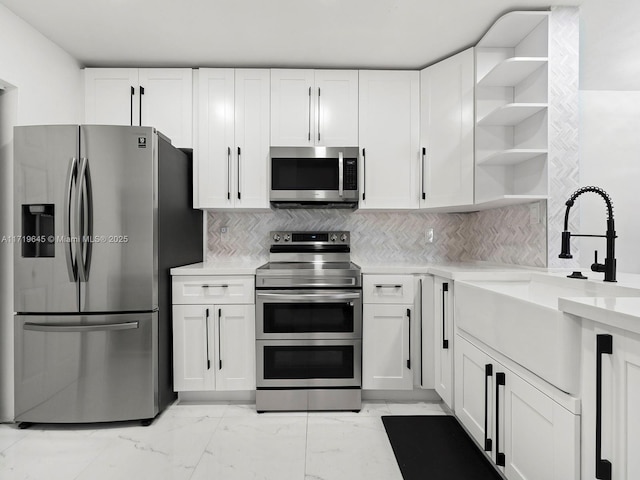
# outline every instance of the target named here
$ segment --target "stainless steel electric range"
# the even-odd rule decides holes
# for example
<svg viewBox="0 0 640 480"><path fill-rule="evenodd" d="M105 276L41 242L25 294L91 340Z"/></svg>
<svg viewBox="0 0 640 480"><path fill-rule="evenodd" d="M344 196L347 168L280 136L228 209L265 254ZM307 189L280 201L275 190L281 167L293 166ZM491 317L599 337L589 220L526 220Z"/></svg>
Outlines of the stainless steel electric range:
<svg viewBox="0 0 640 480"><path fill-rule="evenodd" d="M350 261L350 232L338 231L334 232L271 232L270 262L259 268L256 275L256 346L257 378L256 407L258 411L329 410L361 410L362 322L362 296L360 268Z"/></svg>

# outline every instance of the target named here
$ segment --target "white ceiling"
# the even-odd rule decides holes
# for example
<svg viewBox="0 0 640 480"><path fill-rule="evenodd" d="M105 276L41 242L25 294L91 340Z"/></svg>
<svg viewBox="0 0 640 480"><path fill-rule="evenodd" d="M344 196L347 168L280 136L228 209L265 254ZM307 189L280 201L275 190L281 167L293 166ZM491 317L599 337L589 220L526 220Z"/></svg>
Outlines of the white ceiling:
<svg viewBox="0 0 640 480"><path fill-rule="evenodd" d="M85 66L164 66L309 67L414 69L423 67L476 43L498 17L510 10L543 9L553 5L580 5L583 0L100 0L0 0L7 7L69 53Z"/></svg>

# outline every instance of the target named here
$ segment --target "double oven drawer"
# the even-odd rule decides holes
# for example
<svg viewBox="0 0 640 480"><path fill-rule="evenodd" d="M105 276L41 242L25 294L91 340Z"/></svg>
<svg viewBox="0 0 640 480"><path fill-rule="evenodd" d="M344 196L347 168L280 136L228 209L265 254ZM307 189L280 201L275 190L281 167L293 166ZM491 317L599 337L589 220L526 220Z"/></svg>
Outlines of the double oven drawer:
<svg viewBox="0 0 640 480"><path fill-rule="evenodd" d="M261 340L302 339L325 340L348 339L362 339L362 290L351 289L329 290L300 289L298 290L258 290L256 294L256 339Z"/></svg>
<svg viewBox="0 0 640 480"><path fill-rule="evenodd" d="M256 333L257 389L336 388L361 388L362 330L362 291L358 289L276 289L272 290L256 290Z"/></svg>
<svg viewBox="0 0 640 480"><path fill-rule="evenodd" d="M257 340L257 388L268 388L361 387L361 372L362 342L360 338L356 340Z"/></svg>

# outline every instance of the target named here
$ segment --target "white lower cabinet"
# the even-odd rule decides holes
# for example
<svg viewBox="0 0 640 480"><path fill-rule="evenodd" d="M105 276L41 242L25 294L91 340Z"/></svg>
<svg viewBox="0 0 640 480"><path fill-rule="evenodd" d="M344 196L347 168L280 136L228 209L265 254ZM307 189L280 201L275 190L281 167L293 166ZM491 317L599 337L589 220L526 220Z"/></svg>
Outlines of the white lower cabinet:
<svg viewBox="0 0 640 480"><path fill-rule="evenodd" d="M521 480L576 480L580 479L579 454L580 417L566 409L552 398L553 392L544 392L467 340L457 334L455 354L455 413L472 437L500 469L508 479Z"/></svg>
<svg viewBox="0 0 640 480"><path fill-rule="evenodd" d="M453 365L454 359L453 355L454 311L454 300L453 281L438 277L434 277L434 284L433 309L434 312L433 334L433 345L435 356L435 389L447 406L452 409L454 405L454 370Z"/></svg>
<svg viewBox="0 0 640 480"><path fill-rule="evenodd" d="M411 390L413 386L413 373L411 367L410 335L413 305L396 305L364 304L363 309L363 352L362 389L397 390Z"/></svg>
<svg viewBox="0 0 640 480"><path fill-rule="evenodd" d="M415 333L419 331L415 316L415 278L411 275L363 275L362 388L372 390L412 390L414 383L414 370L419 367L416 359L421 358L415 348L419 343Z"/></svg>
<svg viewBox="0 0 640 480"><path fill-rule="evenodd" d="M640 336L632 333L611 328L602 328L589 321L584 321L582 358L583 362L582 383L582 479L587 480L599 479L608 480L634 480L640 478L640 379ZM598 438L601 443L597 446Z"/></svg>
<svg viewBox="0 0 640 480"><path fill-rule="evenodd" d="M252 296L235 296L229 285L234 281L231 277L220 277L225 284L220 286L221 291L228 290L227 300L232 298L239 303L229 304L197 304L197 299L191 304L175 304L176 298L183 298L182 291L185 285L195 286L196 279L185 282L184 278L177 277L173 281L173 344L174 390L179 391L229 391L254 390L256 385L255 374L255 307ZM198 288L206 292L217 281L215 277L200 277L202 284ZM238 277L240 283L251 284L253 279ZM220 293L219 299L224 301L225 295Z"/></svg>

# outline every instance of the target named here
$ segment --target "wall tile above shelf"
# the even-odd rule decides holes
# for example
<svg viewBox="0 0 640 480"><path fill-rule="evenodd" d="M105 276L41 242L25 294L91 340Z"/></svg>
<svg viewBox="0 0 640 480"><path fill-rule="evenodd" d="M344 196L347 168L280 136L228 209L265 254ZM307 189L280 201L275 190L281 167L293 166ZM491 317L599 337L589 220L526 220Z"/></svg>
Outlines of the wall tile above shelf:
<svg viewBox="0 0 640 480"><path fill-rule="evenodd" d="M476 160L476 165L484 165L488 166L501 165L506 165L504 166L519 164L539 156L547 153L548 149L528 149L518 148L516 149L509 149L496 152L489 155L483 158Z"/></svg>
<svg viewBox="0 0 640 480"><path fill-rule="evenodd" d="M533 115L547 108L548 104L546 103L511 103L498 108L488 114L479 120L478 120L477 124L481 126L511 126L516 125Z"/></svg>
<svg viewBox="0 0 640 480"><path fill-rule="evenodd" d="M492 87L496 86L507 87L513 87L517 85L524 79L543 66L548 63L548 58L544 57L511 57L499 63L483 77L478 81L477 85L483 87Z"/></svg>

